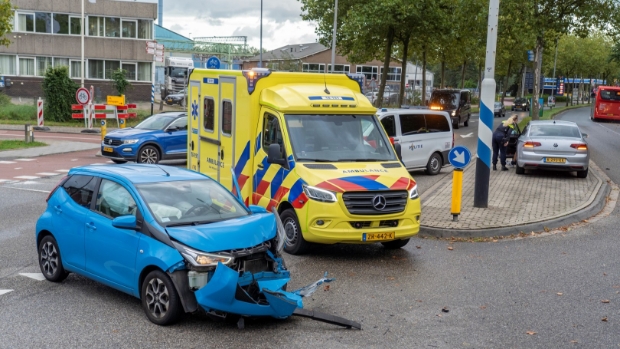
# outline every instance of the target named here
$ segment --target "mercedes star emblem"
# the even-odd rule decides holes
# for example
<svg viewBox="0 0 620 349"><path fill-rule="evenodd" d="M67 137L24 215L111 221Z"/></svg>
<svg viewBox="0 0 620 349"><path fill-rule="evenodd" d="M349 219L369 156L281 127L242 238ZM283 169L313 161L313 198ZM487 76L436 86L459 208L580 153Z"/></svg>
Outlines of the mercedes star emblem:
<svg viewBox="0 0 620 349"><path fill-rule="evenodd" d="M373 207L377 210L381 211L384 210L387 204L387 202L384 196L380 195L376 195L373 199L372 201Z"/></svg>

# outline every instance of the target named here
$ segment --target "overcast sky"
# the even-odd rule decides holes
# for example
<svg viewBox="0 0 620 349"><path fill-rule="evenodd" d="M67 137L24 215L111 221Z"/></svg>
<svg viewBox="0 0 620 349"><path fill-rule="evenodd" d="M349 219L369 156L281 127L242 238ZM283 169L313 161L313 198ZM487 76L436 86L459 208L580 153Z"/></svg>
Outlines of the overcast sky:
<svg viewBox="0 0 620 349"><path fill-rule="evenodd" d="M260 37L260 10L261 0L164 0L163 13L163 26L180 34L188 37L225 36L247 36L249 45L258 48ZM301 20L301 3L296 0L263 0L263 48L270 50L290 44L317 42L314 31L314 24ZM157 0L142 0L148 2L157 2Z"/></svg>

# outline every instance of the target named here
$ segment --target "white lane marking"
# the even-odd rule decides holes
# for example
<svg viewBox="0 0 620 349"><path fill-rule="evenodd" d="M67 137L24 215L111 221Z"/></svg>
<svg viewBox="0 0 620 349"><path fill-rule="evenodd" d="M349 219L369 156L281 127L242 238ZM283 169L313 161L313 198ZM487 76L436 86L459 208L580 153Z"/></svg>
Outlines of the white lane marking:
<svg viewBox="0 0 620 349"><path fill-rule="evenodd" d="M1 295L14 291L11 289L3 289L5 290L0 289L0 295Z"/></svg>
<svg viewBox="0 0 620 349"><path fill-rule="evenodd" d="M60 169L58 170L54 170L57 172L61 172L66 173L70 171L71 170L64 169Z"/></svg>
<svg viewBox="0 0 620 349"><path fill-rule="evenodd" d="M113 163L113 161L108 161L105 163Z"/></svg>
<svg viewBox="0 0 620 349"><path fill-rule="evenodd" d="M0 179L0 183L7 182L11 181L12 180L4 179Z"/></svg>
<svg viewBox="0 0 620 349"><path fill-rule="evenodd" d="M620 133L617 132L611 129L600 124L597 123L595 124L603 128L616 134L620 135Z"/></svg>
<svg viewBox="0 0 620 349"><path fill-rule="evenodd" d="M45 280L45 276L41 273L20 273L18 274L26 277L31 278L35 280L41 281Z"/></svg>
<svg viewBox="0 0 620 349"><path fill-rule="evenodd" d="M38 175L43 176L51 176L60 175L60 173L54 172L55 173L49 172L43 172L39 173L35 173Z"/></svg>
<svg viewBox="0 0 620 349"><path fill-rule="evenodd" d="M22 169L22 167L18 167L13 169L18 170Z"/></svg>
<svg viewBox="0 0 620 349"><path fill-rule="evenodd" d="M71 159L71 161L78 161L80 159Z"/></svg>
<svg viewBox="0 0 620 349"><path fill-rule="evenodd" d="M33 179L37 179L41 177L35 176L17 176L12 178L20 179L24 179L28 180Z"/></svg>
<svg viewBox="0 0 620 349"><path fill-rule="evenodd" d="M49 194L50 191L34 189L23 188L13 187L0 187L3 188L19 190L28 191L44 193Z"/></svg>
<svg viewBox="0 0 620 349"><path fill-rule="evenodd" d="M11 161L0 161L0 164L13 164L17 162Z"/></svg>
<svg viewBox="0 0 620 349"><path fill-rule="evenodd" d="M460 137L465 138L469 138L473 136L473 132L471 132L469 133L464 135L460 135Z"/></svg>
<svg viewBox="0 0 620 349"><path fill-rule="evenodd" d="M17 161L27 162L31 161L35 161L38 159L34 158L23 158L19 159L14 159Z"/></svg>

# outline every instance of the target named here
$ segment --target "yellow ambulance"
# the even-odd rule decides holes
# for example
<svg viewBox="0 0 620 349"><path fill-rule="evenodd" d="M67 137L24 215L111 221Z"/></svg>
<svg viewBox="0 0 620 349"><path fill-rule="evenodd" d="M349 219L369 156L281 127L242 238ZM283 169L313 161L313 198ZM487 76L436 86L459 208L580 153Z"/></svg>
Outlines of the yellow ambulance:
<svg viewBox="0 0 620 349"><path fill-rule="evenodd" d="M188 84L188 168L208 175L236 193L232 172L238 180L241 195L247 206L258 205L270 211L275 208L280 215L287 234L285 250L292 254L302 254L314 243L324 244L381 242L386 248L401 248L418 232L421 209L416 183L402 165L395 150L375 114L376 110L361 92L361 80L355 75L274 72L261 68L243 71L203 69L194 69L190 74Z"/></svg>

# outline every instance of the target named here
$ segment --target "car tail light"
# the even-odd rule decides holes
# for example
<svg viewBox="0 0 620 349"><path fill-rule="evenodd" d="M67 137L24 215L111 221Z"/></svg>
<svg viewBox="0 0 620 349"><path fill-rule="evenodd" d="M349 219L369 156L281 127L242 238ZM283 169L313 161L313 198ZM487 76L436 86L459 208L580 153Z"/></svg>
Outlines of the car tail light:
<svg viewBox="0 0 620 349"><path fill-rule="evenodd" d="M541 146L541 143L539 142L528 141L524 143L524 147L531 148L537 147Z"/></svg>
<svg viewBox="0 0 620 349"><path fill-rule="evenodd" d="M579 143L574 143L576 144L571 144L570 147L579 150L586 150L588 149L587 144Z"/></svg>
<svg viewBox="0 0 620 349"><path fill-rule="evenodd" d="M51 190L47 198L46 199L46 203L47 203L53 194L68 178L68 176L64 176L57 184L54 188L55 189Z"/></svg>

